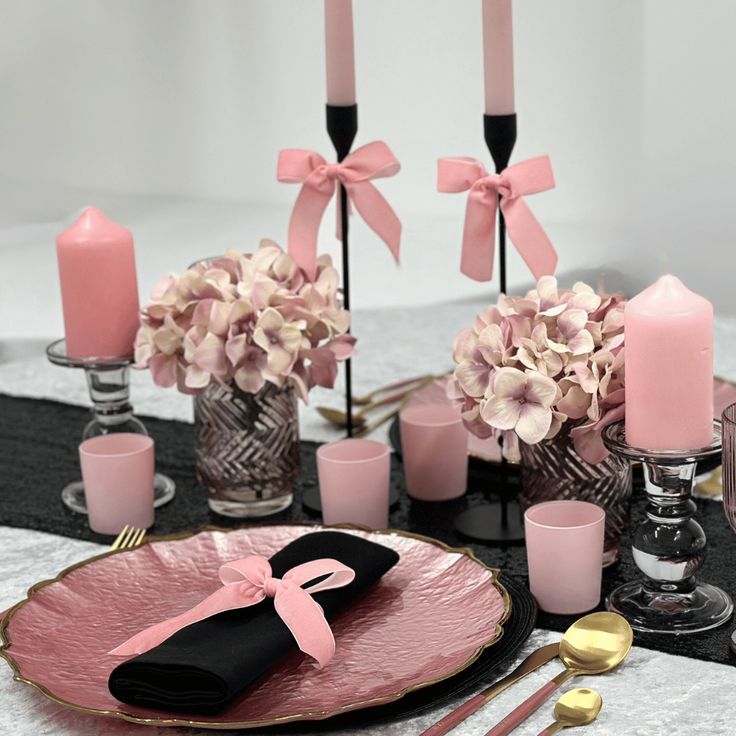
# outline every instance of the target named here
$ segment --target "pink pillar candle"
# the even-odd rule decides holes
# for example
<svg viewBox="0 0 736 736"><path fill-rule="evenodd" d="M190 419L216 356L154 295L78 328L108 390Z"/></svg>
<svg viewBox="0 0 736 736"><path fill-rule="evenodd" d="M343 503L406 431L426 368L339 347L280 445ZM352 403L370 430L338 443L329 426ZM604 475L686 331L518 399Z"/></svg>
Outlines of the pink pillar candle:
<svg viewBox="0 0 736 736"><path fill-rule="evenodd" d="M99 357L126 356L131 354L138 325L139 304L133 238L129 230L111 221L98 209L91 207L84 210L76 222L57 237L56 243L64 318L67 352L75 357Z"/></svg>
<svg viewBox="0 0 736 736"><path fill-rule="evenodd" d="M327 103L336 106L350 106L356 104L352 0L325 0L324 8L325 12L326 73L327 85Z"/></svg>
<svg viewBox="0 0 736 736"><path fill-rule="evenodd" d="M485 86L485 114L490 115L506 115L515 113L513 61L512 7L512 0L482 0L484 76Z"/></svg>
<svg viewBox="0 0 736 736"><path fill-rule="evenodd" d="M711 303L687 289L679 279L671 275L665 275L626 304L625 315L626 440L629 444L640 448L658 450L680 450L703 448L711 442L713 414L713 309Z"/></svg>

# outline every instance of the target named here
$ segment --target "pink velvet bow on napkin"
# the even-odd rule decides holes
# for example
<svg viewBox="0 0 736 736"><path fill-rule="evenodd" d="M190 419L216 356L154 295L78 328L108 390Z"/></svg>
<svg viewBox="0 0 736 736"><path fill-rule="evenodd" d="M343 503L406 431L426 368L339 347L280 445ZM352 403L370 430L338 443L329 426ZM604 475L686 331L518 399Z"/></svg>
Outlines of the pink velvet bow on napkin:
<svg viewBox="0 0 736 736"><path fill-rule="evenodd" d="M340 181L345 186L349 199L364 220L387 245L398 262L402 224L388 203L372 183L372 179L393 176L400 170L400 164L386 144L378 140L359 148L347 156L340 164L330 164L316 152L299 149L288 149L280 151L277 170L278 182L303 183L295 203L289 224L288 235L288 250L298 265L313 279L316 269L317 240L321 218ZM338 237L340 237L340 210L338 206Z"/></svg>
<svg viewBox="0 0 736 736"><path fill-rule="evenodd" d="M510 238L537 280L542 276L554 274L557 263L557 253L546 234L524 201L522 196L552 189L555 184L550 162L546 155L507 167L499 174L489 174L480 161L466 157L444 158L438 159L438 191L452 193L470 190L467 201L463 237L461 272L479 282L492 279L495 241L495 225L499 200Z"/></svg>
<svg viewBox="0 0 736 736"><path fill-rule="evenodd" d="M315 659L319 668L323 667L334 657L335 641L322 609L311 596L317 592L346 586L355 578L355 571L336 560L327 558L315 560L296 566L284 574L283 578L274 578L268 560L260 556L252 556L230 562L220 567L219 576L223 586L188 611L143 630L113 650L108 654L124 656L140 654L153 648L184 627L224 611L257 605L267 597L273 598L275 610L289 629L301 650ZM304 588L300 586L325 576L324 580Z"/></svg>

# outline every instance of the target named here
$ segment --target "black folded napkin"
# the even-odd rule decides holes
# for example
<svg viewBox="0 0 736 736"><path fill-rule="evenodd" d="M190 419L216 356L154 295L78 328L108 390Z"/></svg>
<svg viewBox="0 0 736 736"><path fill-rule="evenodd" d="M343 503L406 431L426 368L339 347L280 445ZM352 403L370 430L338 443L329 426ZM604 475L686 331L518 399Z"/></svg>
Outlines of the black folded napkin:
<svg viewBox="0 0 736 736"><path fill-rule="evenodd" d="M185 627L153 649L121 664L112 671L108 685L113 696L125 703L158 709L196 713L217 713L296 646L293 636L275 611L272 599L268 598L256 605L218 614ZM399 555L391 549L350 534L328 531L307 534L293 541L269 559L273 576L279 578L295 565L322 558L333 558L353 569L356 577L345 587L315 593L313 597L322 607L327 619L354 602L399 561Z"/></svg>

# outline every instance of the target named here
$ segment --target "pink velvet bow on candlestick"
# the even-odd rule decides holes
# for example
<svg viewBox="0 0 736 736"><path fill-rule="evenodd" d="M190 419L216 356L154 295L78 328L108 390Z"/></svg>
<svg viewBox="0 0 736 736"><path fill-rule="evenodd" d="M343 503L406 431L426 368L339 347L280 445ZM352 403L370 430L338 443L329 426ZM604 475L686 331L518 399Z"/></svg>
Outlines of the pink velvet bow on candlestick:
<svg viewBox="0 0 736 736"><path fill-rule="evenodd" d="M467 200L462 249L461 272L477 281L487 281L492 278L495 241L495 225L499 198L509 237L537 280L542 276L554 274L557 263L557 254L550 240L524 201L522 196L552 189L555 184L550 162L546 155L507 167L499 174L489 174L480 161L466 157L444 158L438 159L438 191L454 193L470 190Z"/></svg>
<svg viewBox="0 0 736 736"><path fill-rule="evenodd" d="M223 586L188 611L143 630L113 650L108 654L124 656L140 654L153 648L184 627L224 611L257 605L267 597L273 598L276 612L289 629L301 650L315 659L317 668L323 668L334 657L335 641L322 609L311 596L317 592L346 586L355 578L354 571L336 560L325 558L312 561L296 566L284 574L283 578L273 578L269 561L259 555L230 562L220 567L219 576ZM303 588L306 583L325 576L325 580Z"/></svg>
<svg viewBox="0 0 736 736"><path fill-rule="evenodd" d="M393 210L370 180L395 175L400 169L400 164L385 143L377 141L359 148L347 156L340 164L330 164L318 153L300 149L284 149L279 154L277 177L280 182L303 184L294 206L288 228L288 250L298 265L313 278L316 268L317 240L321 218L340 181L345 186L349 199L365 221L387 245L398 262L401 232L401 223ZM338 209L338 238L341 229Z"/></svg>

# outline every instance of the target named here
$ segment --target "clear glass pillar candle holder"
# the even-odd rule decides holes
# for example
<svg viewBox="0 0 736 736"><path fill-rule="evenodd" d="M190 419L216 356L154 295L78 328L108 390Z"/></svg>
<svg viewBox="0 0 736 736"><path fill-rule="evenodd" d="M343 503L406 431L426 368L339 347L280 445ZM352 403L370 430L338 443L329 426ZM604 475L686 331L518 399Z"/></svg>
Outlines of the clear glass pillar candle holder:
<svg viewBox="0 0 736 736"><path fill-rule="evenodd" d="M703 529L693 517L696 507L692 495L697 463L721 453L721 424L715 420L712 441L707 447L687 450L650 450L632 447L626 443L624 422L616 422L603 431L604 443L611 452L632 462L642 462L648 499L647 517L634 533L633 559L644 576L643 580L626 583L613 591L606 601L607 608L624 616L635 630L649 632L678 634L699 632L720 626L730 618L734 607L731 598L718 587L700 581L695 577L705 560L706 538Z"/></svg>
<svg viewBox="0 0 736 736"><path fill-rule="evenodd" d="M133 356L93 357L82 358L69 355L66 349L66 343L63 339L50 344L46 350L49 361L58 366L84 369L93 410L92 418L84 428L81 440L85 441L94 437L115 433L130 433L148 436L148 432L141 420L134 416L130 400L129 367L133 361ZM61 495L63 503L74 512L88 514L83 481L76 480L63 487ZM175 482L167 476L157 473L154 478L154 506L159 507L171 501L175 495Z"/></svg>

